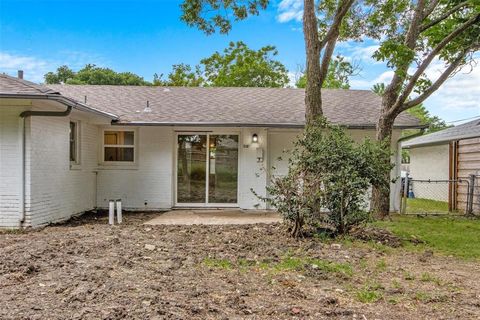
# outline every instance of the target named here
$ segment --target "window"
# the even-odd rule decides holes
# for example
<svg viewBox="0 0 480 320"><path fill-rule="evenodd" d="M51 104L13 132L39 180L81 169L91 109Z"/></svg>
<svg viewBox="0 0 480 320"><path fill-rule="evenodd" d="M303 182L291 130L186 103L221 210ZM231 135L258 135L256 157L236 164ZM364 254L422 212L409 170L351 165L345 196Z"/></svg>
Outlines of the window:
<svg viewBox="0 0 480 320"><path fill-rule="evenodd" d="M134 131L104 131L104 162L134 162Z"/></svg>
<svg viewBox="0 0 480 320"><path fill-rule="evenodd" d="M77 163L79 163L78 150L78 123L76 122L70 122L70 129L69 148L70 162Z"/></svg>

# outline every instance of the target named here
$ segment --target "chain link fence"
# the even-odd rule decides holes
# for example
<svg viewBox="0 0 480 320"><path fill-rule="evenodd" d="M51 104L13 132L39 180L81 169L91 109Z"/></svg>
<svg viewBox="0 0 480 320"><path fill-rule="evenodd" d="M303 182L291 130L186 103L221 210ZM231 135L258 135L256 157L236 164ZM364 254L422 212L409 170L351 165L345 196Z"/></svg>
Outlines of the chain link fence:
<svg viewBox="0 0 480 320"><path fill-rule="evenodd" d="M440 215L471 215L480 213L480 176L472 175L468 177L451 180L424 180L414 179L407 177L402 179L402 187L401 191L402 195L401 208L401 212L405 214Z"/></svg>

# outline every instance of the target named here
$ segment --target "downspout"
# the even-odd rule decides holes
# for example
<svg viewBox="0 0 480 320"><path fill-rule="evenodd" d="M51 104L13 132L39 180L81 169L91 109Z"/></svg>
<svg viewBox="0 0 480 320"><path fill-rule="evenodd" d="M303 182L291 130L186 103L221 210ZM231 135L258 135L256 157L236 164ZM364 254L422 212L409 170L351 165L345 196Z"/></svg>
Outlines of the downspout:
<svg viewBox="0 0 480 320"><path fill-rule="evenodd" d="M397 157L396 161L398 164L397 168L400 168L401 164L402 154L402 150L401 143L404 141L420 136L424 134L425 130L428 126L425 126L420 128L419 127L420 131L411 135L406 136L402 137L397 140ZM397 189L395 193L394 209L399 212L400 208L396 206L399 205L401 200L402 199L399 199L400 192L399 186L398 182L396 185L396 189ZM401 173L401 169L397 169L397 173ZM401 184L400 187L401 189Z"/></svg>
<svg viewBox="0 0 480 320"><path fill-rule="evenodd" d="M20 226L22 226L25 220L26 216L26 206L25 202L26 196L26 138L26 117L38 116L59 117L64 117L69 115L72 110L72 106L69 105L65 111L35 111L27 110L29 111L24 111L20 114L20 118L23 118L22 138L22 185L20 205L20 219L19 217Z"/></svg>

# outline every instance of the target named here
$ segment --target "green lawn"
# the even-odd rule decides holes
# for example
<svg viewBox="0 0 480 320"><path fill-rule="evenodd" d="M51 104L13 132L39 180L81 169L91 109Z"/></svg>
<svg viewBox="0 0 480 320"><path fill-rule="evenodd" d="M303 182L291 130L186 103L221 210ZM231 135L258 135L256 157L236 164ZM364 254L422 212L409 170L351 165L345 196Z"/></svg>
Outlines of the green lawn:
<svg viewBox="0 0 480 320"><path fill-rule="evenodd" d="M428 199L418 198L407 198L407 213L443 213L445 214L449 212L448 207L448 202L432 200Z"/></svg>
<svg viewBox="0 0 480 320"><path fill-rule="evenodd" d="M383 227L402 237L407 239L415 237L426 242L425 246L431 248L436 252L447 255L451 255L468 259L480 259L480 220L468 219L462 217L442 216L430 216L424 217L396 215L392 217L393 221L379 221L375 222L376 226ZM407 246L413 247L413 243Z"/></svg>

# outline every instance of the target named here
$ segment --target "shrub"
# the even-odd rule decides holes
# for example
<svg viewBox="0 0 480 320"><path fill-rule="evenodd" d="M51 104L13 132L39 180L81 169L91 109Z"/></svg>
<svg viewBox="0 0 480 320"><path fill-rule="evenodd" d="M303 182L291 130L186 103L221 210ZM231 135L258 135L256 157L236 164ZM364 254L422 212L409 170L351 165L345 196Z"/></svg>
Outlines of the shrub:
<svg viewBox="0 0 480 320"><path fill-rule="evenodd" d="M269 198L262 199L269 202L283 215L285 221L292 225L291 232L294 237L298 237L302 232L302 228L306 225L316 227L321 226L329 231L332 235L345 234L355 226L369 219L367 193L371 185L388 187L389 181L385 181L381 173L391 169L391 164L387 169L382 161L388 149L367 139L361 144L355 143L345 130L338 126L328 124L325 120L321 119L316 124L308 126L295 144L289 164L289 170L287 176L275 178L268 188Z"/></svg>

